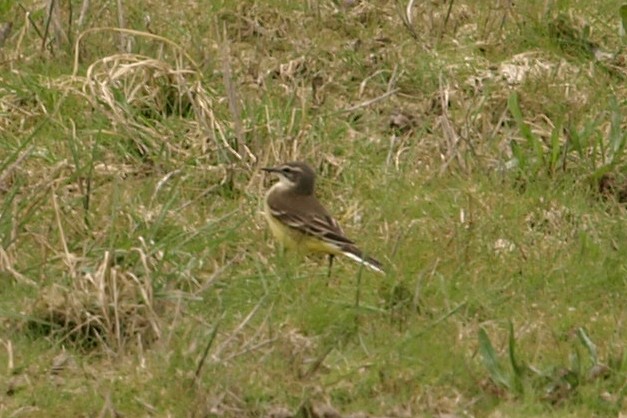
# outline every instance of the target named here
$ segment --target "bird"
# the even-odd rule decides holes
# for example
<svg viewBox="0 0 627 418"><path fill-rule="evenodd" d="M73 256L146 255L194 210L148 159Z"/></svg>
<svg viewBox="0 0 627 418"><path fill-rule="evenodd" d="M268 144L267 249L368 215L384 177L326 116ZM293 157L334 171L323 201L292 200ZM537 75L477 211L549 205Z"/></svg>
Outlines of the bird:
<svg viewBox="0 0 627 418"><path fill-rule="evenodd" d="M328 274L330 275L334 257L342 255L378 273L385 273L382 264L374 258L365 255L363 251L356 246L355 242L347 237L337 221L318 200L315 194L316 174L310 165L304 162L295 161L285 163L275 167L263 167L263 171L278 175L279 179L265 194L264 203L264 215L271 231L275 238L284 248L302 253L321 253L329 255L329 267Z"/></svg>

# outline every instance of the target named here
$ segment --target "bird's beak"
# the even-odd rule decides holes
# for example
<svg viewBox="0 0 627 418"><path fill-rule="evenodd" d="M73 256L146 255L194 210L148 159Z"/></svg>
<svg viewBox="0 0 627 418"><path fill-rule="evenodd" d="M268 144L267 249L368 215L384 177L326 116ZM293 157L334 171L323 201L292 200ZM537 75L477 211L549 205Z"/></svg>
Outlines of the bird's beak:
<svg viewBox="0 0 627 418"><path fill-rule="evenodd" d="M261 168L261 170L266 172L273 173L280 172L280 169L276 167L265 167Z"/></svg>

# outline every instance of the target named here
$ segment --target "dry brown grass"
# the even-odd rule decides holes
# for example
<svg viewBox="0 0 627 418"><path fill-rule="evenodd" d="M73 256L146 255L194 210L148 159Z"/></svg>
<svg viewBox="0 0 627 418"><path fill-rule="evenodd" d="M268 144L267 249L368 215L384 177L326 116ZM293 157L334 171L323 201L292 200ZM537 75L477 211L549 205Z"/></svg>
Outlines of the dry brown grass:
<svg viewBox="0 0 627 418"><path fill-rule="evenodd" d="M68 255L65 263L70 263L69 269L75 273L68 278L69 284L63 285L57 281L39 290L40 297L27 315L36 319L30 326L42 326L49 327L51 333L62 344L69 342L85 350L97 349L109 355L122 355L130 348L140 349L149 347L153 341L161 337L160 317L167 314L166 305L162 300L154 300L150 271L141 248L135 249L145 264L146 270L140 277L113 264L113 256L106 251L99 266L86 265Z"/></svg>

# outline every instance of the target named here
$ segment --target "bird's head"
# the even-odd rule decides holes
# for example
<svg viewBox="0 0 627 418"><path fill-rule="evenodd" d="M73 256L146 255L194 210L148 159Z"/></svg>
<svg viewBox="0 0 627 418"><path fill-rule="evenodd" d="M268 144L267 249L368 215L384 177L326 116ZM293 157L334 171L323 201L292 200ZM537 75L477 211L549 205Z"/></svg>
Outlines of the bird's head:
<svg viewBox="0 0 627 418"><path fill-rule="evenodd" d="M315 180L315 172L309 165L303 162L290 162L274 167L268 167L262 168L262 170L271 173L277 174L279 178L279 183L281 186L298 194L312 194L314 190Z"/></svg>

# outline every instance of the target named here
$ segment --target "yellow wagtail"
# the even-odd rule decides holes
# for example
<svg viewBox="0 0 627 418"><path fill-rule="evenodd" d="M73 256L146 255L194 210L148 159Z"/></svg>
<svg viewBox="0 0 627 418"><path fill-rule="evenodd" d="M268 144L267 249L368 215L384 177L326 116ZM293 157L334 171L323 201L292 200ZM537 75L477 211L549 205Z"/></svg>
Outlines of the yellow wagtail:
<svg viewBox="0 0 627 418"><path fill-rule="evenodd" d="M315 196L315 172L308 164L301 162L290 162L276 167L261 168L265 171L279 175L279 181L273 185L265 195L264 208L264 214L273 234L282 246L302 252L324 253L329 255L329 275L334 255L343 255L379 273L384 273L381 263L372 258L367 256L356 246L354 242L345 236L339 224L322 205Z"/></svg>

